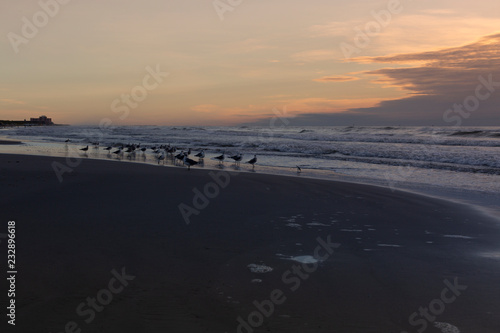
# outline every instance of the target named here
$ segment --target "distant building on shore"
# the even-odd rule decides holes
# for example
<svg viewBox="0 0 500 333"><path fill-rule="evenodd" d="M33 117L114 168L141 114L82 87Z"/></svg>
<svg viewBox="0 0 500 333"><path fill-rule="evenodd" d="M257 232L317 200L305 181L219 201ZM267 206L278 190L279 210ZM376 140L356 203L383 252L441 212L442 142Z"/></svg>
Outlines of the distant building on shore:
<svg viewBox="0 0 500 333"><path fill-rule="evenodd" d="M37 118L30 118L30 123L33 125L53 125L52 119L47 117L44 115L41 116Z"/></svg>
<svg viewBox="0 0 500 333"><path fill-rule="evenodd" d="M52 121L52 119L47 117L43 115L37 118L30 118L29 122L26 119L22 120L0 120L0 127L22 126L40 126L55 125Z"/></svg>

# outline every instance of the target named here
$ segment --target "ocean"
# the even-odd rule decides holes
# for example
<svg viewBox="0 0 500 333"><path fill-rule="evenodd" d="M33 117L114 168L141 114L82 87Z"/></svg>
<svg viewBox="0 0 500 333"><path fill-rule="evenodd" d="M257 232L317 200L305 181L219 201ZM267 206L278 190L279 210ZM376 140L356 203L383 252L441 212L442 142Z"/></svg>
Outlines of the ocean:
<svg viewBox="0 0 500 333"><path fill-rule="evenodd" d="M243 126L229 127L136 126L114 126L102 129L97 126L48 126L44 127L20 127L0 129L1 136L26 142L21 148L0 146L1 152L10 152L14 149L21 153L57 156L80 156L86 158L121 159L104 151L103 147L136 144L148 147L163 145L175 146L180 150L191 148L194 154L204 148L206 154L205 165L195 167L214 168L219 165L210 159L222 153L229 155L241 153L245 162L257 155L258 161L254 169L244 162L237 168L226 158L225 167L239 170L305 177L311 177L363 183L416 192L473 205L489 213L500 216L500 127L329 127L302 127L286 126L252 127ZM123 161L157 163L153 151L149 150L145 154L123 157ZM84 155L78 149L90 144L89 153ZM100 142L99 150L92 147L94 142ZM303 171L297 174L297 166ZM70 143L64 144L68 138Z"/></svg>

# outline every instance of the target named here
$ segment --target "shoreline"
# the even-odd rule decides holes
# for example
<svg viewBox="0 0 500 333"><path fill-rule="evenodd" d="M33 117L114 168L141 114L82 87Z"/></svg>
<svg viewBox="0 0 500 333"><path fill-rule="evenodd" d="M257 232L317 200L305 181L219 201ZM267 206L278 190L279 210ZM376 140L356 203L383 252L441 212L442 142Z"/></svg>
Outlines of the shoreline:
<svg viewBox="0 0 500 333"><path fill-rule="evenodd" d="M388 182L380 181L352 176L347 176L343 174L327 170L305 169L304 172L299 174L285 167L269 166L256 165L256 171L245 165L237 168L231 163L225 163L222 168L228 171L283 176L302 179L320 179L330 181L337 181L379 187L387 189L391 187ZM475 199L460 196L460 192L452 194L456 190L450 189L444 191L440 189L433 190L423 187L422 188L399 185L393 188L394 190L406 192L452 202L456 204L466 205L480 214L500 221L500 208L495 203L497 198L491 198L486 202L483 201L488 195L478 193ZM171 167L177 168L179 167L184 168L184 166L169 164L158 165L152 161L130 160L125 158L117 159L113 156L107 156L98 151L99 156L92 156L94 153L85 156L79 153L78 149L72 143L69 151L67 146L64 157L60 151L54 153L46 149L45 154L41 152L27 152L26 150L30 143L29 141L25 142L0 139L0 145L2 141L12 142L12 144L5 144L3 148L12 148L13 150L5 152L0 152L0 154L13 154L44 157L65 158L89 160L121 162L134 163L140 165L147 165ZM192 169L209 170L221 170L220 166L209 158L205 158L206 164L201 167L196 166ZM16 147L22 147L23 151L19 151ZM64 144L51 144L58 147ZM307 171L311 171L308 176Z"/></svg>
<svg viewBox="0 0 500 333"><path fill-rule="evenodd" d="M209 202L203 209L193 202L197 189L204 194L208 183L217 184L209 169L161 168L131 163L115 163L89 159L64 175L63 182L57 181L51 162L65 163L61 158L0 154L0 185L7 209L0 211L0 220L16 220L17 256L20 265L18 305L16 325L25 332L44 330L61 331L67 322L74 321L85 331L127 332L169 330L197 332L236 332L240 317L247 321L249 314L256 310L254 303L267 301L272 290L280 289L287 299L254 331L318 332L319 325L325 331L360 333L379 331L398 332L417 329L408 324L408 316L440 295L446 279L469 287L436 321L457 325L462 332L497 332L500 328L495 315L500 309L496 296L491 291L500 272L495 258L500 230L497 223L464 207L445 201L373 186L324 180L249 173L233 174L226 186L220 173L218 192L209 189ZM93 298L122 267L134 278L88 325L74 310L89 296ZM320 261L307 279L282 279L302 256L312 256L319 239L340 244L331 255ZM198 209L187 224L179 210L181 203ZM247 265L263 265L273 268L269 273L252 273ZM428 323L430 333L440 331Z"/></svg>
<svg viewBox="0 0 500 333"><path fill-rule="evenodd" d="M285 175L293 177L331 180L384 187L441 199L468 206L487 216L500 220L500 207L497 203L500 199L497 182L498 176L485 175L473 173L463 173L452 171L414 168L409 170L402 170L396 166L387 166L381 169L379 165L361 162L347 165L343 162L338 161L326 168L319 165L309 168L305 160L291 164L289 160L280 160L280 155L264 154L259 155L259 160L254 171L248 164L241 163L241 167L237 167L226 159L223 168L227 170L233 169L243 172L254 172L262 174ZM49 142L30 139L22 136L24 143L17 145L0 145L1 153L16 153L32 155L104 160L116 160L146 164L156 164L153 154L149 151L145 154L139 153L129 161L126 153L119 158L113 154L106 155L101 147L94 150L91 146L87 154L81 154L80 148L88 144L74 141L67 144L60 142ZM216 156L222 151L212 150L207 152L205 163L201 167L197 165L192 168L211 169L218 169L219 165L210 158ZM165 166L174 165L173 160L168 161L168 155L164 162ZM297 174L295 164L302 166L302 173ZM180 145L179 150L188 147Z"/></svg>
<svg viewBox="0 0 500 333"><path fill-rule="evenodd" d="M23 144L23 142L15 140L1 139L0 140L0 145L16 145Z"/></svg>

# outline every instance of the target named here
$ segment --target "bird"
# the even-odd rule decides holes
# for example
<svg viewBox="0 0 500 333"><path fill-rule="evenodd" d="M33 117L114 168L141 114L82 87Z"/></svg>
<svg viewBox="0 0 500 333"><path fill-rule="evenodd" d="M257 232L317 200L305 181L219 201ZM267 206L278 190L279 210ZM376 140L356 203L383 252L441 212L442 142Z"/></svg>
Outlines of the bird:
<svg viewBox="0 0 500 333"><path fill-rule="evenodd" d="M187 156L185 152L183 151L182 151L174 157L176 158L176 159L180 161L183 161L186 156Z"/></svg>
<svg viewBox="0 0 500 333"><path fill-rule="evenodd" d="M70 142L70 139L68 139L64 141L67 143Z"/></svg>
<svg viewBox="0 0 500 333"><path fill-rule="evenodd" d="M241 153L239 154L228 157L232 159L233 159L235 164L236 164L237 166L242 159L243 155Z"/></svg>
<svg viewBox="0 0 500 333"><path fill-rule="evenodd" d="M163 152L157 157L158 163L159 165L161 162L162 161L165 159L165 156Z"/></svg>
<svg viewBox="0 0 500 333"><path fill-rule="evenodd" d="M140 150L144 153L147 149L146 147L142 147Z"/></svg>
<svg viewBox="0 0 500 333"><path fill-rule="evenodd" d="M204 150L201 150L200 152L195 155L195 157L199 157L197 158L202 159L205 157L205 153Z"/></svg>
<svg viewBox="0 0 500 333"><path fill-rule="evenodd" d="M198 164L198 162L191 159L186 156L185 155L183 159L184 165L188 166L188 171L189 171L191 166Z"/></svg>
<svg viewBox="0 0 500 333"><path fill-rule="evenodd" d="M117 154L117 155L121 153L122 151L121 147L120 149L119 147L117 150L113 152L113 154Z"/></svg>
<svg viewBox="0 0 500 333"><path fill-rule="evenodd" d="M300 174L301 173L301 169L297 164L296 169L297 167L297 173Z"/></svg>
<svg viewBox="0 0 500 333"><path fill-rule="evenodd" d="M214 159L219 161L219 164L222 164L224 160L225 156L224 157L224 152L222 155L214 157Z"/></svg>
<svg viewBox="0 0 500 333"><path fill-rule="evenodd" d="M104 150L111 151L112 150L112 146L107 146L109 147L102 149Z"/></svg>
<svg viewBox="0 0 500 333"><path fill-rule="evenodd" d="M81 148L80 150L85 152L88 151L89 147L88 144L85 148Z"/></svg>
<svg viewBox="0 0 500 333"><path fill-rule="evenodd" d="M169 145L166 149L167 153L169 153L171 155L177 151L176 147L172 147Z"/></svg>
<svg viewBox="0 0 500 333"><path fill-rule="evenodd" d="M253 168L255 167L255 163L257 162L257 156L255 155L253 156L255 157L245 163L252 164Z"/></svg>

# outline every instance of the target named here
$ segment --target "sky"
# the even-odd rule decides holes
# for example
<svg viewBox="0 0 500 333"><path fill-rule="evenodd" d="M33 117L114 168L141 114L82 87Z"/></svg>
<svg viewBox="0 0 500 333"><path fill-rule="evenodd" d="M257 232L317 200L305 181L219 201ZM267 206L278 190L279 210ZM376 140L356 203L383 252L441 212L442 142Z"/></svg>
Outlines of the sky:
<svg viewBox="0 0 500 333"><path fill-rule="evenodd" d="M463 0L355 0L350 2L333 0L204 0L145 0L141 2L128 0L9 0L0 2L0 119L16 120L47 115L57 123L72 124L158 125L215 126L246 124L265 125L277 117L287 117L293 125L413 125L459 126L500 125L500 2Z"/></svg>

